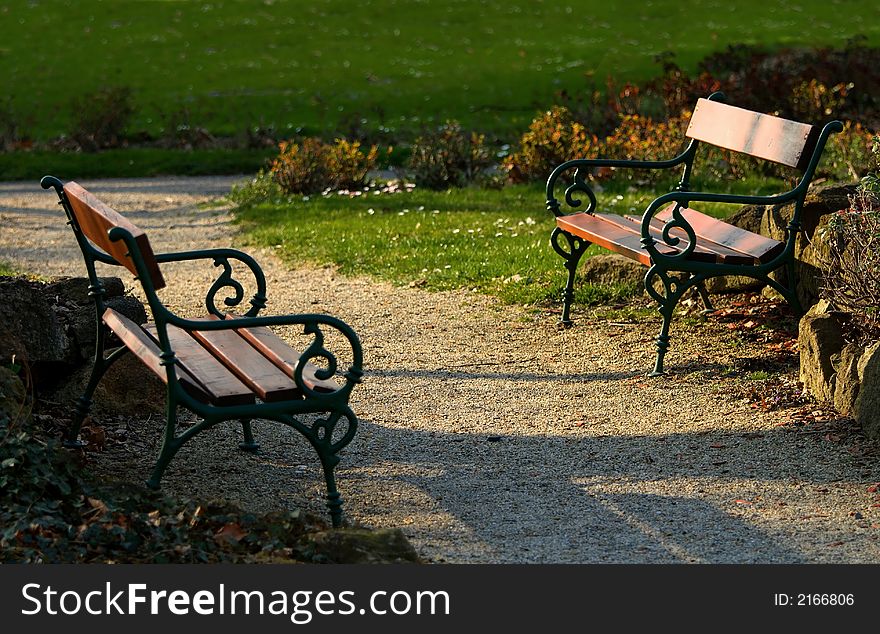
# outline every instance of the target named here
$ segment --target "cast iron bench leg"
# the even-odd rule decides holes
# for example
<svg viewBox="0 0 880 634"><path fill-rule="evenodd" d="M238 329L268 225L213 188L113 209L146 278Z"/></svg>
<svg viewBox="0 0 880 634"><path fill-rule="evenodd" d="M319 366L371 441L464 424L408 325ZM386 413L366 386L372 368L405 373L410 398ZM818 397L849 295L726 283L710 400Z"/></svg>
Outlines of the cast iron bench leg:
<svg viewBox="0 0 880 634"><path fill-rule="evenodd" d="M66 438L62 443L65 448L80 448L88 444L78 438L81 427L87 416L92 404L92 397L101 379L112 364L119 358L129 351L125 346L115 350L106 358L103 357L104 332L103 328L99 328L96 346L97 350L90 377L83 393L75 400L72 421Z"/></svg>
<svg viewBox="0 0 880 634"><path fill-rule="evenodd" d="M252 430L251 421L250 419L241 419L244 439L239 445L239 449L253 453L257 452L259 448L259 444L255 442Z"/></svg>
<svg viewBox="0 0 880 634"><path fill-rule="evenodd" d="M707 314L715 311L715 309L713 305L706 289L703 280L696 285L697 291L704 305L704 309L703 314Z"/></svg>
<svg viewBox="0 0 880 634"><path fill-rule="evenodd" d="M551 244L556 252L565 259L564 266L568 272L566 285L563 295L563 309L561 318L559 323L567 327L573 324L570 318L570 310L574 297L574 282L578 264L585 250L589 247L590 243L561 230L556 227L551 236ZM558 244L558 239L560 235L564 236L568 244L568 251Z"/></svg>

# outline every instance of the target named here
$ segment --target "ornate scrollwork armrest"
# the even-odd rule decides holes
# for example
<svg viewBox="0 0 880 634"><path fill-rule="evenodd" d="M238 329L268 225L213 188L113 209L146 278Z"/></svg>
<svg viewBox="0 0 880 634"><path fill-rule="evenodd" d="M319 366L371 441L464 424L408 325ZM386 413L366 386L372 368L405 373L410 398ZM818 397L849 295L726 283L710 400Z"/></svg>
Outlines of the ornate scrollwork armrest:
<svg viewBox="0 0 880 634"><path fill-rule="evenodd" d="M214 267L222 267L222 271L207 292L205 302L207 310L213 315L222 317L227 313L218 309L216 305L217 294L224 289L232 291L222 300L227 310L239 306L244 298L244 287L234 276L234 272L230 260L238 261L247 266L253 276L256 286L256 290L250 301L251 307L243 316L248 317L256 316L266 305L266 281L262 270L255 260L247 254L234 249L211 249L188 252L160 254L156 256L157 262L169 262L202 259L213 259Z"/></svg>
<svg viewBox="0 0 880 634"><path fill-rule="evenodd" d="M339 319L328 315L312 314L298 314L271 316L241 317L212 320L195 320L183 318L166 309L156 321L174 325L189 331L200 331L250 328L264 326L302 326L304 334L311 335L312 339L300 355L293 370L293 380L306 397L320 399L336 399L341 395L347 396L363 376L363 356L361 343L355 331L347 324ZM325 331L329 329L335 331L347 341L350 348L351 364L347 370L341 374L345 382L334 391L324 392L316 390L308 385L303 376L306 369L310 365L314 367L314 375L318 380L325 381L339 374L339 363L336 354L327 347Z"/></svg>
<svg viewBox="0 0 880 634"><path fill-rule="evenodd" d="M577 212L593 213L597 205L596 197L592 189L587 183L586 179L594 168L616 168L646 170L667 169L677 166L685 162L692 153L691 146L683 152L670 160L648 161L621 159L579 159L571 160L561 164L555 168L548 179L546 188L547 198L547 209L556 216L564 215L560 208L561 206L555 195L557 182L563 174L573 169L575 170L571 184L566 187L564 197L566 204ZM582 199L574 197L579 194L585 194L589 200L589 204L586 209L579 209L583 203Z"/></svg>
<svg viewBox="0 0 880 634"><path fill-rule="evenodd" d="M664 225L660 233L662 244L677 248L678 252L671 255L662 253L656 247L657 241L650 230L652 221L655 214L666 206L657 202L664 197L660 197L651 203L643 215L641 227L641 240L642 244L654 263L666 261L671 262L686 260L695 249L697 240L695 231L682 213L682 209L687 208L687 201L676 201L672 209L671 216ZM687 242L683 249L680 245L681 238L671 233L675 228L684 232L687 238Z"/></svg>

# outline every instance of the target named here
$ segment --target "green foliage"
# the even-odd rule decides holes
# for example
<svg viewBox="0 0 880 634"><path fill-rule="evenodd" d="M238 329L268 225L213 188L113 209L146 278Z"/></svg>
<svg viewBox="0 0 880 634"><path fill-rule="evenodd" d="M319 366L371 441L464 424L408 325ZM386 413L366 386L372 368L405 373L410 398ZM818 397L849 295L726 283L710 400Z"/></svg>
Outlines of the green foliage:
<svg viewBox="0 0 880 634"><path fill-rule="evenodd" d="M853 337L858 341L877 341L880 337L880 177L875 173L865 177L862 181L856 195L851 197L849 209L838 212L832 218L828 228L829 254L822 264L822 296L830 301L836 309L849 313ZM874 152L876 156L880 147L880 137L875 137Z"/></svg>
<svg viewBox="0 0 880 634"><path fill-rule="evenodd" d="M249 182L233 186L227 198L237 208L251 207L258 204L272 202L280 204L289 200L290 196L286 194L274 176L262 168Z"/></svg>
<svg viewBox="0 0 880 634"><path fill-rule="evenodd" d="M699 72L692 76L677 65L671 53L657 56L663 68L662 75L640 85L627 82L621 87L609 78L604 101L595 89L587 104L563 91L558 96L564 104L538 115L523 135L515 152L504 162L510 181L516 183L544 180L555 166L568 159L593 157L645 160L661 160L673 157L683 149L687 140L684 135L695 101L721 88L737 106L819 124L833 117L848 119L843 134L832 136L817 175L839 181L859 179L870 154L872 133L880 124L880 100L868 87L880 83L880 49L867 47L858 39L839 49L808 48L784 49L774 52L755 46L738 46L710 55L699 63ZM713 179L741 179L756 175L792 179L793 171L709 145L698 152L695 173L706 170ZM590 175L599 180L618 176L639 182L667 182L669 172L597 169Z"/></svg>
<svg viewBox="0 0 880 634"><path fill-rule="evenodd" d="M326 557L308 540L308 533L327 528L323 520L299 512L249 513L223 502L202 503L172 498L138 486L122 483L96 483L85 473L69 451L63 450L56 439L57 434L49 416L39 415L40 424L29 415L24 388L14 373L0 366L0 563L75 563L82 562L165 563L292 561L321 561Z"/></svg>
<svg viewBox="0 0 880 634"><path fill-rule="evenodd" d="M94 92L74 97L71 103L73 125L69 134L78 147L86 151L95 151L101 149L118 147L123 144L125 133L135 111L132 88L125 86L104 87Z"/></svg>
<svg viewBox="0 0 880 634"><path fill-rule="evenodd" d="M341 132L339 121L357 116L363 128L414 137L422 127L455 117L464 127L511 138L525 128L537 108L560 89L579 95L594 78L600 82L611 73L620 81L645 81L657 72L651 57L674 47L681 66L691 72L705 54L741 42L776 47L792 41L839 46L861 31L875 44L880 40L880 7L875 3L845 1L833 7L823 0L800 0L796 12L790 3L777 0L741 0L734 11L714 0L675 1L661 0L622 10L603 0L564 4L533 0L417 2L374 0L356 3L276 1L272 2L109 2L79 0L70 7L19 0L3 3L0 72L6 94L14 95L16 112L35 114L32 135L43 140L61 135L70 127L64 109L71 95L90 91L120 76L142 101L130 127L158 138L164 114L188 105L206 114L199 124L215 137L235 135L262 119L286 135L319 135L329 138Z"/></svg>
<svg viewBox="0 0 880 634"><path fill-rule="evenodd" d="M286 141L279 144L280 152L272 162L268 171L283 191L289 194L314 194L329 190L340 190L361 189L367 184L368 172L375 167L378 154L377 146L372 146L365 154L361 149L361 142L338 139L332 144L326 143L319 139L313 137L297 141Z"/></svg>
<svg viewBox="0 0 880 634"><path fill-rule="evenodd" d="M17 274L17 271L9 264L3 261L0 261L0 276L13 276Z"/></svg>
<svg viewBox="0 0 880 634"><path fill-rule="evenodd" d="M532 182L546 179L554 167L565 161L576 158L594 158L597 153L597 138L588 132L582 123L575 121L570 111L562 106L557 106L538 115L531 123L528 129L521 137L518 150L506 158L504 166L512 183Z"/></svg>
<svg viewBox="0 0 880 634"><path fill-rule="evenodd" d="M29 180L35 183L45 174L56 174L63 178L85 179L103 177L140 177L164 175L188 176L193 175L256 173L275 152L263 149L236 150L218 149L199 149L187 151L152 148L125 148L91 152L66 152L34 151L7 153L0 153L0 179L11 180Z"/></svg>
<svg viewBox="0 0 880 634"><path fill-rule="evenodd" d="M485 136L474 132L467 134L457 121L449 121L435 131L426 133L418 137L413 144L407 166L412 174L417 186L438 190L465 186L485 179L485 171L494 164L494 158L485 143Z"/></svg>
<svg viewBox="0 0 880 634"><path fill-rule="evenodd" d="M877 169L877 155L876 148L872 153L872 147L876 147L875 134L858 123L846 121L842 132L831 137L823 154L817 173L837 181L858 181L872 169Z"/></svg>

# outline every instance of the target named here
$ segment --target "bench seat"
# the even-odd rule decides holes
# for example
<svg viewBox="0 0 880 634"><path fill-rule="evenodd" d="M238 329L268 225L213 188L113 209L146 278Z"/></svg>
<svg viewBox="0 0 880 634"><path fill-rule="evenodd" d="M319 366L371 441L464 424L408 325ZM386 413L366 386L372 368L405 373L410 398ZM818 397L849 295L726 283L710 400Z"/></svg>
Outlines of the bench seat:
<svg viewBox="0 0 880 634"><path fill-rule="evenodd" d="M784 243L728 224L693 209L684 208L680 211L693 229L697 237L697 243L688 257L693 261L729 264L759 264L770 261L784 249ZM570 234L636 260L645 266L652 266L651 258L641 242L641 216L595 213L559 216L556 220L557 227ZM665 255L674 256L686 249L689 243L684 229L672 229L671 234L681 240L676 246L667 245L662 238L663 227L672 217L673 203L653 217L651 223L651 235L656 241L655 247Z"/></svg>
<svg viewBox="0 0 880 634"><path fill-rule="evenodd" d="M190 332L169 324L166 331L176 355L178 379L189 395L204 403L221 406L251 404L258 398L266 403L303 398L302 392L293 380L294 370L300 354L267 327L253 327L245 329ZM131 352L162 380L167 383L167 373L161 361L161 350L155 324L150 323L140 326L109 307L102 317L104 322ZM316 391L330 393L340 388L336 381L319 379L316 375L317 366L307 362L303 372L303 381L307 387ZM214 320L215 316L207 316L205 320Z"/></svg>

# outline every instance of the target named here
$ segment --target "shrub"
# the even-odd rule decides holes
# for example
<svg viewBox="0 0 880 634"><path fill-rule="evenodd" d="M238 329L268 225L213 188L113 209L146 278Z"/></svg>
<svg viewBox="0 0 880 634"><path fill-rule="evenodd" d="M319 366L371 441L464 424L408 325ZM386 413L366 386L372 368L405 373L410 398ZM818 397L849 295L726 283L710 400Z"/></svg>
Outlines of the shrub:
<svg viewBox="0 0 880 634"><path fill-rule="evenodd" d="M372 146L366 154L361 150L361 143L337 139L334 144L328 144L317 138L312 137L297 141L284 141L279 144L280 153L271 163L269 173L285 193L294 194L313 194L332 189L351 189L362 188L367 182L368 172L375 167L378 151L376 146Z"/></svg>
<svg viewBox="0 0 880 634"><path fill-rule="evenodd" d="M125 86L103 88L91 93L73 99L71 105L73 113L73 127L70 136L81 149L91 151L106 148L118 147L124 141L124 133L134 112L133 95L131 89Z"/></svg>
<svg viewBox="0 0 880 634"><path fill-rule="evenodd" d="M850 208L836 213L829 224L830 239L828 256L822 264L822 295L837 309L850 313L853 338L861 342L880 339L880 177L875 172L863 178L855 195L850 198ZM880 136L874 138L873 152L875 164L880 152Z"/></svg>
<svg viewBox="0 0 880 634"><path fill-rule="evenodd" d="M267 202L282 202L287 196L275 178L262 168L248 183L233 185L227 199L236 207L248 207Z"/></svg>
<svg viewBox="0 0 880 634"><path fill-rule="evenodd" d="M11 96L0 99L0 151L4 152L8 152L27 147L30 143L25 134L23 134L21 123L13 108Z"/></svg>
<svg viewBox="0 0 880 634"><path fill-rule="evenodd" d="M650 118L638 115L624 115L616 129L604 140L599 149L599 155L606 158L645 160L666 160L674 157L684 149L684 135L691 113L685 110L678 116L665 121L655 121ZM619 173L626 178L652 181L669 178L671 172L662 170L623 170ZM601 170L595 175L601 178L610 176L617 172L612 170Z"/></svg>
<svg viewBox="0 0 880 634"><path fill-rule="evenodd" d="M877 169L877 154L876 149L872 152L872 148L876 147L876 136L860 124L846 121L842 132L831 136L827 144L818 170L819 174L837 181L857 181L868 172Z"/></svg>
<svg viewBox="0 0 880 634"><path fill-rule="evenodd" d="M567 107L557 106L539 115L532 121L527 132L521 138L518 151L507 157L503 166L511 182L518 183L546 179L554 167L565 161L577 158L592 158L596 156L598 143L596 136L589 133L582 123L575 121Z"/></svg>
<svg viewBox="0 0 880 634"><path fill-rule="evenodd" d="M412 152L407 164L417 186L437 190L463 186L477 181L493 163L492 154L485 144L485 136L474 132L466 134L457 121L449 121L433 132L427 133L417 138L412 147Z"/></svg>
<svg viewBox="0 0 880 634"><path fill-rule="evenodd" d="M184 107L164 116L161 144L166 147L190 150L198 148L208 148L216 145L216 139L204 128L194 123L192 115L189 109Z"/></svg>

